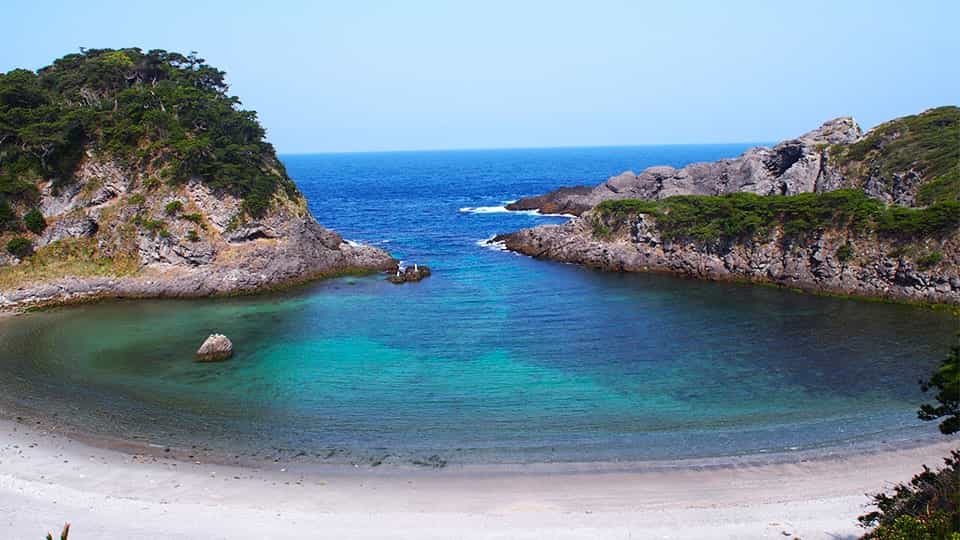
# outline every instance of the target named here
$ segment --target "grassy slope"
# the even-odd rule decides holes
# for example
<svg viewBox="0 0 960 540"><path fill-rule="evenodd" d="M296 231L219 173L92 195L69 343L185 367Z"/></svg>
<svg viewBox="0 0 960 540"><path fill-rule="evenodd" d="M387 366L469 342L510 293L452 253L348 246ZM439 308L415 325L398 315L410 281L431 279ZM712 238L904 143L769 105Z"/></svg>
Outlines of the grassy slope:
<svg viewBox="0 0 960 540"><path fill-rule="evenodd" d="M862 140L850 145L834 145L829 148L828 153L831 164L838 166L855 185L862 186L870 175L879 176L886 183L891 182L894 174L913 170L920 174L922 182L917 199L918 204L927 205L940 201L960 200L960 107L944 106L884 123L871 130Z"/></svg>

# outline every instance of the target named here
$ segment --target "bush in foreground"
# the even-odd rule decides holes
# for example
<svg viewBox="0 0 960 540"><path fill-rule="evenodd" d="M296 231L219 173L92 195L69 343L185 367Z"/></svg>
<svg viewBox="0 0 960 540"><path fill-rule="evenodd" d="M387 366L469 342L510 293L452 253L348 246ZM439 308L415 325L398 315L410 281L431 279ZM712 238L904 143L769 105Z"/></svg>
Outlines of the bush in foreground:
<svg viewBox="0 0 960 540"><path fill-rule="evenodd" d="M859 521L864 527L877 527L863 538L874 540L960 540L960 451L955 450L945 460L945 467L934 472L926 466L906 484L898 484L891 495L880 494L873 496L873 503L877 510L860 517Z"/></svg>
<svg viewBox="0 0 960 540"><path fill-rule="evenodd" d="M861 525L876 528L863 538L875 540L960 540L960 450L955 450L944 460L945 466L935 472L925 465L922 471L905 484L898 484L890 495L884 493L874 495L872 503L878 509L859 518ZM937 389L936 404L923 404L918 414L920 419L930 421L945 418L939 425L939 430L947 436L960 431L960 344L960 334L958 334L948 356L929 380L921 383L924 391Z"/></svg>

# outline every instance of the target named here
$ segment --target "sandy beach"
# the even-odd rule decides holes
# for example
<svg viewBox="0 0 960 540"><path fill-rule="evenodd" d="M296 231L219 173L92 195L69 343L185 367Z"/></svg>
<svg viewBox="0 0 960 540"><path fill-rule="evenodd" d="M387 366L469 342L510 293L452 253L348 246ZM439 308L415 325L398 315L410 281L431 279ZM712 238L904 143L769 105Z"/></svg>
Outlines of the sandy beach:
<svg viewBox="0 0 960 540"><path fill-rule="evenodd" d="M868 502L865 495L909 478L922 464L938 465L956 441L947 441L924 447L786 464L693 469L687 468L608 472L475 472L452 469L413 471L366 468L347 468L305 472L283 462L259 467L238 467L166 458L162 449L154 456L100 448L24 422L0 421L0 536L6 539L37 539L68 521L73 524L71 538L125 539L134 538L544 538L786 538L819 539L854 538L863 533L854 520Z"/></svg>

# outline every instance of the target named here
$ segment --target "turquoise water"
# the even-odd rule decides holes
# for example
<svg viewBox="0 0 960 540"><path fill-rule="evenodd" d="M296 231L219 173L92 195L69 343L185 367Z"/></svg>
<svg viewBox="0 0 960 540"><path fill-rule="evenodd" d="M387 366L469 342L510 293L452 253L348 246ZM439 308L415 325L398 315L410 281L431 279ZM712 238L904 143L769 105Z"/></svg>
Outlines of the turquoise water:
<svg viewBox="0 0 960 540"><path fill-rule="evenodd" d="M39 412L85 431L138 439L149 443L263 457L292 456L329 462L426 462L432 455L451 463L659 460L843 449L924 439L934 430L914 418L922 396L916 383L940 360L958 323L951 315L912 307L807 296L769 288L700 282L656 275L618 275L530 259L481 247L477 242L500 232L563 219L495 211L501 202L572 183L594 183L622 170L660 163L680 164L738 154L743 145L287 156L283 158L321 222L356 240L377 243L403 259L432 265L434 276L419 284L394 286L378 276L338 279L268 296L219 300L112 302L16 317L0 322L0 403ZM197 345L212 331L232 337L237 355L221 365L192 362Z"/></svg>

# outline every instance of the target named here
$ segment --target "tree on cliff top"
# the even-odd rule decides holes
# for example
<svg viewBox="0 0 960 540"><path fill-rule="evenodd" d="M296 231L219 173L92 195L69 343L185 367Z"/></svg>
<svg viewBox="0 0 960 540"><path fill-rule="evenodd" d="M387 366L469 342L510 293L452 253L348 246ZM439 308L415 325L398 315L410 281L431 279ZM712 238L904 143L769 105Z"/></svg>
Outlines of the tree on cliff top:
<svg viewBox="0 0 960 540"><path fill-rule="evenodd" d="M209 65L194 53L187 55L162 50L118 49L88 49L64 56L36 73L18 68L0 76L0 204L7 200L28 200L36 196L35 180L51 179L60 184L69 182L86 148L176 183L196 178L215 189L227 191L243 199L245 211L256 217L264 214L278 188L295 197L298 192L268 142L254 112L241 109L238 97L228 95L224 72Z"/></svg>

